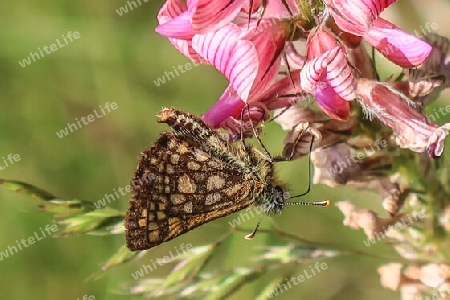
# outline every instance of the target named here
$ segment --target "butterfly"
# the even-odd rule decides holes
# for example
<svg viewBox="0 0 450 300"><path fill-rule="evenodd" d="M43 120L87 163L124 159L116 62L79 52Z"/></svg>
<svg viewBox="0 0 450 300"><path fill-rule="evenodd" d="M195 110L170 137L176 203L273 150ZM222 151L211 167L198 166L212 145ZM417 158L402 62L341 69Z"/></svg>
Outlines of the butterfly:
<svg viewBox="0 0 450 300"><path fill-rule="evenodd" d="M163 108L158 116L158 122L167 124L172 128L172 132L163 132L158 140L142 153L132 184L132 197L125 221L127 246L131 251L150 249L206 223L252 206L256 207L269 216L281 212L286 204L287 195L285 185L276 179L274 173L274 160L253 147L242 142L228 142L226 136L208 126L198 117L173 108ZM318 202L295 202L291 204L303 204L327 206L329 201ZM259 223L252 234L256 233Z"/></svg>

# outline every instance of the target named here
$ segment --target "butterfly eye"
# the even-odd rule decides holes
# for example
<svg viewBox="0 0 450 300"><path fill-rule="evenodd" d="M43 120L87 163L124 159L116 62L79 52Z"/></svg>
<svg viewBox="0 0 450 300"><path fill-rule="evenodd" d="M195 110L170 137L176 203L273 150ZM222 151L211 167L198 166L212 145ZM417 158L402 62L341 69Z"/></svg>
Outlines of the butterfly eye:
<svg viewBox="0 0 450 300"><path fill-rule="evenodd" d="M282 205L284 205L284 193L283 189L279 186L275 186L274 189L274 193L273 195L275 200L277 204Z"/></svg>

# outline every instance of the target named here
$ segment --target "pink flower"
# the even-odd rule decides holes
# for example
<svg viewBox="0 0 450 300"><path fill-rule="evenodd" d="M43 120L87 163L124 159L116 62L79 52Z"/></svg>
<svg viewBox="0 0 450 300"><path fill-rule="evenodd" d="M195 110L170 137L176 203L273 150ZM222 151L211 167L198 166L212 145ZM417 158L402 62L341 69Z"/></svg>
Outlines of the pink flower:
<svg viewBox="0 0 450 300"><path fill-rule="evenodd" d="M290 21L284 21L285 18L291 18L293 13L299 13L295 0L248 1L238 0L188 0L185 4L179 0L168 0L160 11L158 18L160 24L155 31L161 34L167 36L173 45L185 55L195 62L207 62L216 68L229 80L230 84L218 101L202 118L212 127L225 126L230 128L237 124L246 101L249 105L250 115L245 117L256 124L268 118L267 104L258 103L270 93L274 95L275 99L265 99L270 102L269 107L274 106L279 107L280 103L293 103L293 99L276 99L279 91L273 91L274 82L280 67L282 52L297 64L303 61L291 48L286 50L285 45L287 38L295 32L296 28ZM263 14L257 11L265 4Z"/></svg>
<svg viewBox="0 0 450 300"><path fill-rule="evenodd" d="M189 0L185 3L179 0L168 0L160 10L158 14L158 20L160 25L154 30L158 33L169 38L170 42L183 54L195 62L202 62L197 53L192 48L191 40L197 34L204 34L215 31L232 22L246 3L248 9L250 5L249 0ZM252 11L256 11L261 5L261 1L253 1Z"/></svg>
<svg viewBox="0 0 450 300"><path fill-rule="evenodd" d="M218 101L202 118L212 127L218 127L230 117L240 119L240 113L246 102L253 107L269 92L279 70L281 59L281 54L284 48L287 30L281 22L263 19L259 25L266 30L255 30L254 26L247 30L247 26L239 26L235 24L229 24L215 31L202 35L195 35L192 44L197 53L226 76L230 84ZM266 110L261 106L256 115L251 117L252 121L258 122L268 117ZM255 22L249 25L256 26Z"/></svg>
<svg viewBox="0 0 450 300"><path fill-rule="evenodd" d="M397 1L398 0L325 0L326 5L337 25L344 31L358 36L362 36L372 28L373 23L384 9Z"/></svg>
<svg viewBox="0 0 450 300"><path fill-rule="evenodd" d="M323 29L322 30L312 31L310 35L307 52L307 62L301 71L301 86L305 92L308 92L313 94L318 104L322 109L326 113L332 118L342 120L347 120L350 112L350 107L348 101L352 101L356 96L355 90L356 82L354 77L347 63L344 47L337 44L335 38L327 31Z"/></svg>
<svg viewBox="0 0 450 300"><path fill-rule="evenodd" d="M403 31L391 23L381 18L374 21L372 29L365 34L364 35L364 39L377 49L382 54L391 61L404 68L412 68L419 65L424 62L431 52L432 48L429 44Z"/></svg>
<svg viewBox="0 0 450 300"><path fill-rule="evenodd" d="M393 130L396 136L396 143L402 148L407 148L412 151L421 153L427 151L430 157L435 158L439 157L443 153L445 140L450 131L450 123L440 126L431 122L409 105L407 103L401 94L384 84L368 80L358 80L357 88L358 94L361 98L361 103L369 115L374 115L382 122Z"/></svg>
<svg viewBox="0 0 450 300"><path fill-rule="evenodd" d="M241 112L245 105L244 101L238 96L230 85L224 92L219 99L201 118L210 126L214 128L220 127L228 118L232 118L239 119Z"/></svg>
<svg viewBox="0 0 450 300"><path fill-rule="evenodd" d="M188 0L187 2L189 14L191 21L192 29L197 33L206 33L217 29L230 23L234 20L237 15L248 1L244 0ZM248 2L247 7L250 5Z"/></svg>
<svg viewBox="0 0 450 300"><path fill-rule="evenodd" d="M158 14L158 20L160 25L154 30L162 35L167 37L174 47L191 60L197 63L203 62L201 58L193 49L191 40L195 33L190 23L190 17L188 11L187 5L179 0L167 0L167 1L160 10Z"/></svg>
<svg viewBox="0 0 450 300"><path fill-rule="evenodd" d="M325 0L326 3L337 26L342 30L357 36L361 36L390 60L400 66L406 68L410 68L420 65L428 56L432 50L431 46L417 38L401 30L393 24L379 17L379 13L397 0Z"/></svg>
<svg viewBox="0 0 450 300"><path fill-rule="evenodd" d="M231 134L239 134L242 126L244 131L244 136L252 136L252 127L249 122L250 120L256 129L257 124L269 118L269 111L292 105L301 99L302 91L300 87L300 82L299 71L295 71L290 76L288 75L280 80L265 88L263 93L259 93L257 97L248 99L249 109L250 113L249 115L246 108L242 115L243 119L241 123L241 113L246 104L229 86L216 103L201 118L210 126L214 128L222 127L230 130ZM284 98L283 95L289 95ZM292 82L296 83L293 86Z"/></svg>

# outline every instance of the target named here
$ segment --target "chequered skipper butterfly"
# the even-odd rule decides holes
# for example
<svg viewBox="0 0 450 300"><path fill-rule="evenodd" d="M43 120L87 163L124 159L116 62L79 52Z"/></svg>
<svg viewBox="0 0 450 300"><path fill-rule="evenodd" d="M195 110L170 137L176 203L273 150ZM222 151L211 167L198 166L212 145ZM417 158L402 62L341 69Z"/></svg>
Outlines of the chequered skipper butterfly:
<svg viewBox="0 0 450 300"><path fill-rule="evenodd" d="M155 144L143 152L133 180L132 178L133 195L125 222L127 246L132 251L149 249L172 239L212 220L229 215L253 205L269 215L281 212L286 204L284 197L285 186L275 178L273 160L255 148L241 142L229 143L221 133L208 127L201 119L188 113L171 108L163 108L158 116L159 122L168 124L174 130L170 132L163 132ZM291 204L308 204L326 206L328 201L319 202L295 202ZM142 183L141 178L151 178Z"/></svg>

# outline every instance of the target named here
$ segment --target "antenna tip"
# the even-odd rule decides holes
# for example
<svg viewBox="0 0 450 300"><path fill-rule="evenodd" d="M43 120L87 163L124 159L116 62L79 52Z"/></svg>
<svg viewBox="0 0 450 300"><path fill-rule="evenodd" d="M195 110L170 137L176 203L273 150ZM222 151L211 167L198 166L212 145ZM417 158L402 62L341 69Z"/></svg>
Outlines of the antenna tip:
<svg viewBox="0 0 450 300"><path fill-rule="evenodd" d="M326 200L325 203L324 207L325 206L330 206L331 205L331 201L330 200Z"/></svg>
<svg viewBox="0 0 450 300"><path fill-rule="evenodd" d="M255 236L255 232L253 232L249 234L244 237L246 240L253 240Z"/></svg>

